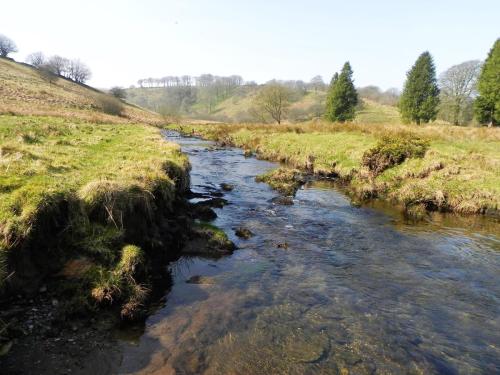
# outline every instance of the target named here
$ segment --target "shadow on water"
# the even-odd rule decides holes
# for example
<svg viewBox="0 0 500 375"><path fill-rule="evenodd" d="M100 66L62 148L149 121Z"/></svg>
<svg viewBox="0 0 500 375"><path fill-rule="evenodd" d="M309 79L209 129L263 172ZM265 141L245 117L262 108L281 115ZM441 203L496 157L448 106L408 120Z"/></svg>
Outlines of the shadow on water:
<svg viewBox="0 0 500 375"><path fill-rule="evenodd" d="M442 374L479 374L500 373L500 286L498 272L500 264L499 222L482 218L458 218L451 215L433 215L420 223L410 223L386 205L373 203L374 207L354 207L344 193L324 182L311 183L299 191L292 206L283 206L272 203L277 195L264 184L254 182L254 177L276 165L268 162L244 157L240 149L216 148L212 143L169 133L169 138L178 143L190 157L192 165L192 190L202 193L217 190L222 182L234 185L234 190L223 194L230 204L218 210L215 224L224 229L240 248L233 255L215 260L184 258L171 265L174 284L163 306L147 320L142 336L122 341L123 359L118 372L124 374L375 374L379 373ZM234 229L239 225L249 229L256 235L246 241L235 236Z"/></svg>

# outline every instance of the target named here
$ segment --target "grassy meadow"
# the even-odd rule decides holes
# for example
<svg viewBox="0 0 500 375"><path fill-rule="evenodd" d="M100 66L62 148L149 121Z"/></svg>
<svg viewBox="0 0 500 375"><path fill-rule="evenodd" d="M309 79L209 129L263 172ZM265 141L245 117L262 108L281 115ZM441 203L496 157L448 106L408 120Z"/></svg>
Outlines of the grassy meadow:
<svg viewBox="0 0 500 375"><path fill-rule="evenodd" d="M500 206L500 129L469 128L440 125L415 126L395 124L369 124L349 123L345 124L317 121L293 125L181 125L172 127L182 131L236 146L254 152L260 157L285 163L293 167L308 170L318 175L335 176L348 185L350 190L359 198L385 198L402 205L409 211L432 210L453 211L467 214L496 212ZM411 146L411 140L420 140L425 146L422 153L414 155L406 149ZM370 164L370 156L378 165Z"/></svg>

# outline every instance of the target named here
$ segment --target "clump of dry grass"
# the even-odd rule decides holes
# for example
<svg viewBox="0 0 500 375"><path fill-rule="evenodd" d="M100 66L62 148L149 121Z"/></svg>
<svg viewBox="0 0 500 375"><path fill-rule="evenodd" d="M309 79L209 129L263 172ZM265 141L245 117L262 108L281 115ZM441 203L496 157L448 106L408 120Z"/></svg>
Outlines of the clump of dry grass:
<svg viewBox="0 0 500 375"><path fill-rule="evenodd" d="M81 188L78 192L78 196L84 204L90 216L95 216L106 217L106 220L114 225L118 228L123 228L123 223L124 215L134 212L143 214L146 220L152 217L154 194L143 187L138 185L128 185L122 182L111 181L107 180L100 180L98 181L92 181Z"/></svg>

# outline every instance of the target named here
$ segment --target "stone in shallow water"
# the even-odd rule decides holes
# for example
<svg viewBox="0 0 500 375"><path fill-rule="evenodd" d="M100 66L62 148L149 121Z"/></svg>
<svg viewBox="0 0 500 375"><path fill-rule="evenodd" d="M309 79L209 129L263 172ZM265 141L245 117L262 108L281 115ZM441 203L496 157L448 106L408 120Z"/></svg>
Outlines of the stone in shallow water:
<svg viewBox="0 0 500 375"><path fill-rule="evenodd" d="M222 190L227 191L232 191L234 189L234 185L226 183L221 183L220 185L222 189Z"/></svg>
<svg viewBox="0 0 500 375"><path fill-rule="evenodd" d="M292 197L288 196L279 196L272 199L272 203L279 205L292 205L294 204L293 199Z"/></svg>
<svg viewBox="0 0 500 375"><path fill-rule="evenodd" d="M194 275L196 276L193 276L187 280L186 279L186 283L194 284L211 285L216 284L216 280L212 277L208 276Z"/></svg>
<svg viewBox="0 0 500 375"><path fill-rule="evenodd" d="M244 239L248 239L253 236L253 234L249 229L242 227L238 227L235 232L236 236L237 236Z"/></svg>

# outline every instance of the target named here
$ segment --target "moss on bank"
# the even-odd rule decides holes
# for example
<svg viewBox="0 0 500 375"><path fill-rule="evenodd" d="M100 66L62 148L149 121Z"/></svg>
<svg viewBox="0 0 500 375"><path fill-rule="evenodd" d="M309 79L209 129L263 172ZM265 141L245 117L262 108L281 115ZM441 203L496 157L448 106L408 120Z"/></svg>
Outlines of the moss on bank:
<svg viewBox="0 0 500 375"><path fill-rule="evenodd" d="M168 257L181 240L174 237L181 231L182 223L174 223L176 215L182 215L182 195L189 185L189 163L178 146L164 140L158 129L144 125L118 124L95 124L52 117L12 116L0 116L0 255L5 266L1 281L6 281L3 291L35 290L45 275L57 272L70 260L83 259L88 266L86 272L73 274L70 278L76 279L81 293L76 298L88 299L81 306L95 303L118 302L122 315L132 317L146 297L149 282L146 267L153 267L153 259Z"/></svg>
<svg viewBox="0 0 500 375"><path fill-rule="evenodd" d="M170 128L189 134L194 134L226 144L230 144L255 153L262 158L286 163L293 167L310 171L321 176L334 176L347 183L351 192L363 199L378 197L388 199L409 209L414 205L429 210L441 210L470 214L497 213L500 206L500 129L470 128L441 125L418 126L390 124L334 124L323 122L312 122L295 125L183 125Z"/></svg>

